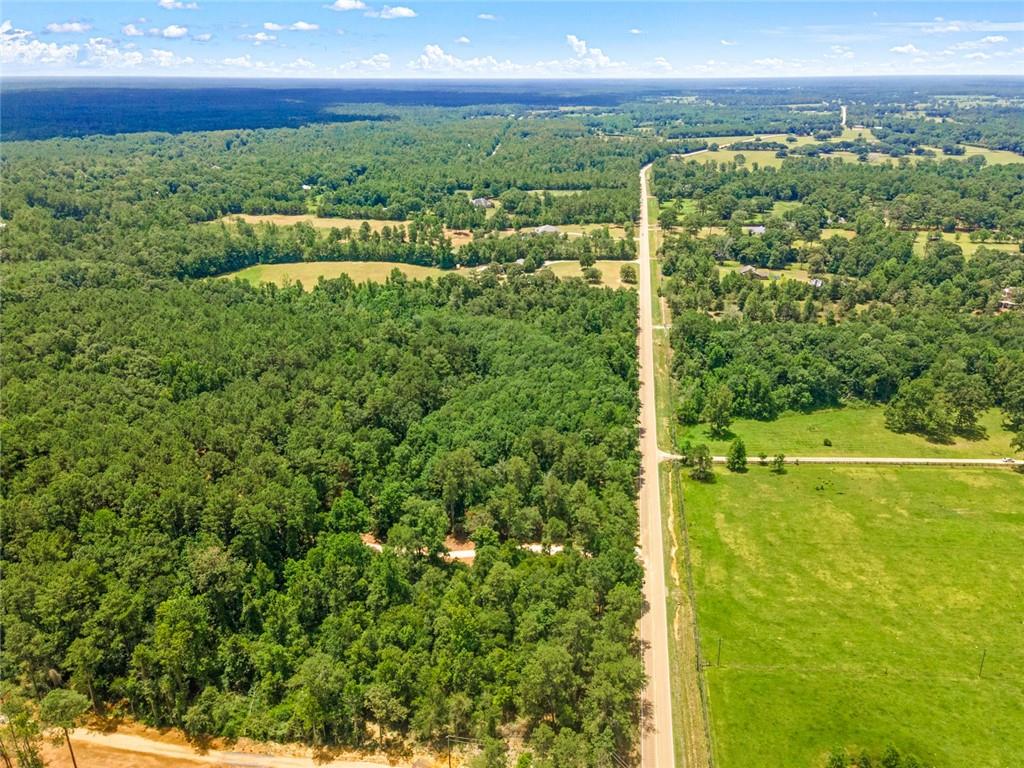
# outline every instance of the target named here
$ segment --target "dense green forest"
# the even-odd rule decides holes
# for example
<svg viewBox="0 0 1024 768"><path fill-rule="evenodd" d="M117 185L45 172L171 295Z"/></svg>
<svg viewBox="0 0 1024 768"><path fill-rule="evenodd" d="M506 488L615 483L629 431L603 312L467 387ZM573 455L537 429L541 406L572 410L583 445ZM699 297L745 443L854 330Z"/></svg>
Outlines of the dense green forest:
<svg viewBox="0 0 1024 768"><path fill-rule="evenodd" d="M432 740L450 731L485 738L521 729L549 765L601 765L632 748L642 671L635 643L641 573L635 558L636 378L633 293L590 289L580 281L483 276L414 283L397 276L382 287L334 280L311 293L204 282L4 290L3 531L5 566L4 669L40 681L54 668L97 703L124 700L130 712L149 723L178 725L192 732L360 745L382 728ZM439 557L448 533L469 534L479 547L472 568ZM553 557L523 552L519 542L563 543L567 550ZM369 531L386 544L378 555L359 539Z"/></svg>

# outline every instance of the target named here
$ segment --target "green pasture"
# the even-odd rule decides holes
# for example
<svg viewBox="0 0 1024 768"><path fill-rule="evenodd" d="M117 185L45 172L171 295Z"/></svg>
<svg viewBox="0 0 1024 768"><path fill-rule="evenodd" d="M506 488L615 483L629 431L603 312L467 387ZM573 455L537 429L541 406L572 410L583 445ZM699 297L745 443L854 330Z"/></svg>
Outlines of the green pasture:
<svg viewBox="0 0 1024 768"><path fill-rule="evenodd" d="M710 711L718 768L824 767L830 750L839 746L855 756L865 749L875 762L889 744L938 768L1003 768L1017 764L1024 751L1024 567L1024 478L1012 471L972 469L829 467L803 465L778 476L759 466L738 475L719 470L712 485L685 480L685 507L692 553L698 617L710 697Z"/></svg>

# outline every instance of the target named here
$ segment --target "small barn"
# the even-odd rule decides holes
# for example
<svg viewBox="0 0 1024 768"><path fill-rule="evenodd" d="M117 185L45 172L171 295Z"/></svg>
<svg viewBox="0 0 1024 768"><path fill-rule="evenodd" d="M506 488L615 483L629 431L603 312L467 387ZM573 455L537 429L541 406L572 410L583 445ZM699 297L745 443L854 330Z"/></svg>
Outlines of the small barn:
<svg viewBox="0 0 1024 768"><path fill-rule="evenodd" d="M744 231L748 234L753 235L763 235L766 231L766 227L762 225L752 225L743 227Z"/></svg>
<svg viewBox="0 0 1024 768"><path fill-rule="evenodd" d="M559 234L560 232L559 228L553 225L545 224L535 228L534 232L541 235L548 234Z"/></svg>
<svg viewBox="0 0 1024 768"><path fill-rule="evenodd" d="M479 208L494 208L494 202L486 197L478 197L472 199L471 202L472 205Z"/></svg>

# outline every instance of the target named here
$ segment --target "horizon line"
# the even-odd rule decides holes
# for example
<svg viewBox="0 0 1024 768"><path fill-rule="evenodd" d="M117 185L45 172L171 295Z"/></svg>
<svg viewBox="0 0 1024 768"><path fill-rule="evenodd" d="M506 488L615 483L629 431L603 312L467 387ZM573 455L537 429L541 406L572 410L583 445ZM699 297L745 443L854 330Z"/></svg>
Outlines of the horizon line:
<svg viewBox="0 0 1024 768"><path fill-rule="evenodd" d="M140 74L136 75L114 74L14 74L0 77L0 85L8 81L41 80L74 80L79 81L102 80L179 80L183 81L214 80L252 81L273 80L316 82L666 82L720 80L736 81L762 80L841 80L890 79L985 79L1004 78L1024 80L1024 75L1014 72L1005 73L963 74L917 73L913 74L869 73L842 75L831 74L769 75L720 75L654 76L650 75L605 77L597 76L588 77L571 75L516 77L490 76L431 77L411 76L328 76L306 77L284 74L238 75L201 74L195 75L167 74Z"/></svg>

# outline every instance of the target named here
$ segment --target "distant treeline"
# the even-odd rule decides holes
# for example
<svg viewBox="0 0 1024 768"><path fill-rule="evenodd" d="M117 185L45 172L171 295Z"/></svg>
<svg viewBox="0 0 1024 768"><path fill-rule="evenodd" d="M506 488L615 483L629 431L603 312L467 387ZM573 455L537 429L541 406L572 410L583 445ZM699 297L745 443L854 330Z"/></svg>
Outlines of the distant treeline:
<svg viewBox="0 0 1024 768"><path fill-rule="evenodd" d="M1024 163L986 167L962 160L922 161L912 165L873 166L834 159L796 158L784 161L781 168L766 167L754 169L736 161L710 162L680 159L663 162L654 167L654 193L661 199L694 199L697 210L692 216L694 224L720 222L770 210L774 202L803 202L822 222L853 222L861 213L870 212L902 228L969 229L997 229L1010 238L1024 237Z"/></svg>

